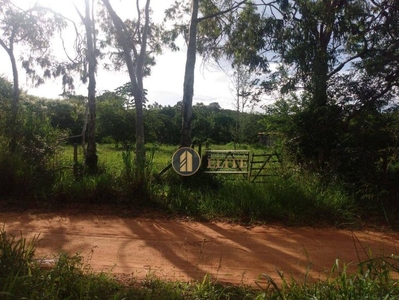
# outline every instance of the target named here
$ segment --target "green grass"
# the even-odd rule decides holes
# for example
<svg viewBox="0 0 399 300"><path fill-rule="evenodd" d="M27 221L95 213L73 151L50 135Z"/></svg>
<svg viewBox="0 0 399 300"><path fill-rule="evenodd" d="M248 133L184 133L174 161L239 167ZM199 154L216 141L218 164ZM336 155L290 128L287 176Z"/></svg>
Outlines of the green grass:
<svg viewBox="0 0 399 300"><path fill-rule="evenodd" d="M347 195L339 185L323 185L317 177L290 171L293 167L284 165L275 176L268 177L265 183L250 183L240 175L229 175L231 176L205 174L200 171L191 177L181 178L171 168L159 177L160 172L170 164L172 155L176 150L177 146L155 145L147 145L147 163L145 180L137 181L134 176L134 152L108 145L98 145L99 171L95 176L85 174L81 147L78 147L78 165L73 168L73 146L67 146L53 161L53 184L46 187L46 191L34 196L50 203L53 208L73 202L95 204L127 205L131 207L144 206L157 208L171 214L187 215L198 218L227 218L244 222L270 222L277 221L295 225L309 225L321 223L352 226L356 221L357 210L351 197ZM251 153L260 153L266 151L251 148ZM212 146L213 149L218 148L227 149L230 145L225 146Z"/></svg>
<svg viewBox="0 0 399 300"><path fill-rule="evenodd" d="M97 144L97 153L99 157L99 165L105 167L107 171L113 174L119 174L124 166L122 156L126 149L110 144ZM151 161L151 156L155 155L154 168L157 171L159 171L167 165L170 161L173 154L178 148L177 146L161 145L151 144L147 144L146 147L147 155L147 159ZM57 158L58 161L60 161L66 165L73 166L73 156L74 150L72 144L64 147L62 152ZM78 144L78 159L80 163L83 163L83 152L82 147Z"/></svg>
<svg viewBox="0 0 399 300"><path fill-rule="evenodd" d="M194 215L209 219L216 218L228 218L246 222L271 222L275 221L284 222L291 225L316 225L355 226L357 221L355 215L356 210L352 198L345 194L339 186L331 186L324 188L314 179L306 179L300 176L293 176L289 178L271 177L266 183L256 184L243 180L228 180L218 177L204 179L206 174L197 174L183 183L176 180L173 184L161 185L159 189L162 190L163 198L158 198L162 205L166 205L169 210L175 213ZM170 178L168 183L173 182Z"/></svg>
<svg viewBox="0 0 399 300"><path fill-rule="evenodd" d="M397 299L399 295L399 287L392 275L399 276L399 258L394 256L377 258L372 258L360 263L357 273L349 273L346 266L341 264L339 260L334 261L329 277L323 280L309 281L306 277L300 281L291 278L287 278L279 272L281 283L277 283L266 274L261 274L259 283L257 287L225 285L212 280L207 274L201 281L183 282L177 282L163 281L149 274L145 280L141 281L130 278L128 282L121 283L107 273L95 273L91 270L89 265L83 263L79 255L71 256L61 253L57 258L54 266L46 269L40 268L40 262L33 259L37 238L30 241L25 240L22 236L18 239L6 234L5 230L0 230L0 299L75 299L163 299L167 300L172 299L344 299Z"/></svg>
<svg viewBox="0 0 399 300"><path fill-rule="evenodd" d="M200 171L192 176L183 178L176 174L171 168L160 176L160 172L170 164L172 155L176 150L177 146L157 145L147 145L147 158L146 175L144 180L137 180L134 176L134 152L108 145L98 145L99 171L95 176L85 173L82 155L82 148L78 147L78 165L73 168L73 146L67 146L53 160L53 164L46 174L53 177L43 183L43 188L36 184L33 194L27 190L16 200L22 203L28 199L37 199L41 204L48 203L52 209L73 203L103 204L127 206L137 211L142 207L160 210L173 215L185 215L200 219L225 218L245 223L256 222L278 222L293 225L328 225L350 227L359 227L362 221L358 216L367 215L367 210L353 199L339 183L324 183L317 176L298 171L293 173L294 167L284 163L275 176L271 176L263 183L250 183L240 175L230 175L230 176L205 174ZM15 182L23 182L32 178L23 174L25 167L20 173L14 172ZM386 208L375 211L382 218L386 218ZM34 173L34 182L27 182L24 186L33 185L41 175ZM266 150L247 147L253 153L261 153ZM230 145L217 147L212 145L213 149L229 149ZM2 162L10 169L13 164ZM16 178L19 173L22 180ZM390 218L393 222L397 219Z"/></svg>

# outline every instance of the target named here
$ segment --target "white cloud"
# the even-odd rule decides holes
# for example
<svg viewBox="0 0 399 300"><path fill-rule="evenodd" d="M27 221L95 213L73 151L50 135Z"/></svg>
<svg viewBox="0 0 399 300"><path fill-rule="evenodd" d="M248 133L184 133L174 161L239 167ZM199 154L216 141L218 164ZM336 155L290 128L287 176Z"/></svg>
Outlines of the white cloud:
<svg viewBox="0 0 399 300"><path fill-rule="evenodd" d="M165 93L176 96L175 104L182 99L183 93L184 74L186 58L185 53L185 48L177 52L166 51L162 56L157 59L157 65L153 68L151 76L145 80L144 84L148 90L148 97L151 102L157 102L164 105L164 99L159 97ZM229 82L230 80L226 74L220 70L216 72L201 67L202 60L198 56L195 71L194 96L193 103L203 102L204 104L208 104L212 102L218 102L223 107L229 107L231 96L229 89Z"/></svg>

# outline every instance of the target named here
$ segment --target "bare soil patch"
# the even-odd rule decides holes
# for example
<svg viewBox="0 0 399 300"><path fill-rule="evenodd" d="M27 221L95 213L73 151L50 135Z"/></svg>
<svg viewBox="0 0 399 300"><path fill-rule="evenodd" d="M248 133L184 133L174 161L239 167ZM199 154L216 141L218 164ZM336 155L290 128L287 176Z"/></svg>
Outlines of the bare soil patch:
<svg viewBox="0 0 399 300"><path fill-rule="evenodd" d="M63 250L73 255L79 252L95 271L109 272L117 276L128 277L132 276L138 280L144 279L150 273L162 279L186 281L202 279L205 274L210 274L214 280L226 283L254 285L263 272L279 282L277 269L301 281L305 278L305 274L310 267L308 275L313 279L324 278L329 274L336 258L346 264L351 264L350 269L354 271L359 261L366 260L369 253L374 257L398 255L399 232L383 232L374 230L354 231L329 228L304 228L276 226L256 226L250 227L220 222L203 222L158 218L125 218L109 214L98 214L89 210L84 213L65 213L0 212L0 223L5 224L5 231L18 236L21 231L26 239L40 234L40 241L36 253L37 257L55 257Z"/></svg>

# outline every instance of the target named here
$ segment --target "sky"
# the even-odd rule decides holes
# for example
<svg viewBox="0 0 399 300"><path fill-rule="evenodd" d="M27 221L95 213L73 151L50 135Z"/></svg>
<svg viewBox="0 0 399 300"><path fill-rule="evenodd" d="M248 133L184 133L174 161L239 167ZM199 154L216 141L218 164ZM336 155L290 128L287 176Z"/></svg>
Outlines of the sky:
<svg viewBox="0 0 399 300"><path fill-rule="evenodd" d="M178 101L182 100L184 73L186 57L186 48L183 42L180 52L174 52L167 50L162 54L156 58L156 64L151 71L152 75L144 79L144 85L148 92L147 97L150 103L156 102L162 105L175 105ZM201 57L197 57L195 73L194 100L193 104L201 102L207 105L213 102L218 102L223 108L234 109L234 96L232 92L232 78L227 75L232 72L227 62L223 67L224 71L215 66L203 65ZM97 77L97 95L105 91L111 91L129 81L127 71L114 72L102 70L100 67ZM42 97L53 98L57 98L62 91L60 82L60 78L53 80L49 80L43 85L37 88L32 87L26 79L22 70L20 72L20 80L21 88L30 94ZM49 6L58 11L70 17L77 17L72 4L73 1L78 5L83 5L83 0L17 0L13 0L14 3L22 7L37 1L42 4ZM124 19L129 17L129 11L133 14L135 10L133 6L134 0L114 0L110 2L114 7L115 11ZM153 17L155 21L162 21L164 10L172 4L175 0L151 0L151 7L154 12ZM11 66L8 58L4 50L0 47L0 54L1 66L0 73L5 75L12 80ZM87 95L87 85L80 83L76 78L75 82L76 90L76 94ZM62 53L60 49L54 49L54 53ZM145 1L140 2L143 6Z"/></svg>

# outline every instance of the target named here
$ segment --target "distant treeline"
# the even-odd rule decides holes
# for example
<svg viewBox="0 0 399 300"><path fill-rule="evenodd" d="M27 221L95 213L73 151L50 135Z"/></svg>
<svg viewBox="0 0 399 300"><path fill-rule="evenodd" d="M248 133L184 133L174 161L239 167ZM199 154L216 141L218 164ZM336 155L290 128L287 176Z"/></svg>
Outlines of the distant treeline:
<svg viewBox="0 0 399 300"><path fill-rule="evenodd" d="M239 113L233 110L220 108L219 103L215 102L208 105L199 102L193 106L193 112L192 133L194 142L224 144L232 142L243 143L254 143L258 141L258 132L263 131L264 126L262 123L263 115L251 113ZM135 142L135 109L127 99L114 92L106 92L97 97L97 142L102 143L111 143L121 146L126 146ZM53 127L66 132L68 143L80 143L86 110L85 97L81 96L71 96L58 100L45 99L26 96L25 104L33 112L44 114L48 118L50 123ZM147 105L144 111L144 118L146 137L146 142L177 145L180 141L181 135L181 101L173 106L164 106L157 104Z"/></svg>

